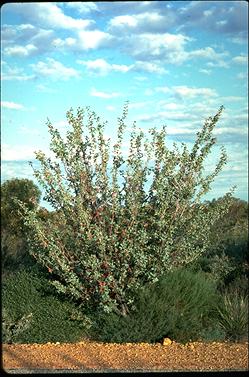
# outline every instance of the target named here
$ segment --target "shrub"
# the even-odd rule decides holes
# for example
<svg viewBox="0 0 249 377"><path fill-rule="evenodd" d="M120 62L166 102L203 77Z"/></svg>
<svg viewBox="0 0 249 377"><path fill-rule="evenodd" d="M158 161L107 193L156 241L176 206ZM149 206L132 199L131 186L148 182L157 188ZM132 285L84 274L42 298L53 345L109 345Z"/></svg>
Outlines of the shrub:
<svg viewBox="0 0 249 377"><path fill-rule="evenodd" d="M23 260L28 255L29 259L31 258L27 251L26 244L24 237L17 235L13 233L9 230L2 228L1 237L1 250L2 270L10 270L10 269L14 270Z"/></svg>
<svg viewBox="0 0 249 377"><path fill-rule="evenodd" d="M23 224L23 219L20 215L20 208L16 200L17 199L26 204L29 209L33 209L37 207L41 196L41 193L39 189L32 180L26 179L22 179L14 178L9 180L8 180L1 184L1 225L5 228L11 227L12 230L17 233L22 232Z"/></svg>
<svg viewBox="0 0 249 377"><path fill-rule="evenodd" d="M15 342L16 339L19 334L27 330L30 326L32 319L32 313L23 316L15 322L13 322L9 313L8 314L4 308L2 315L2 342L5 343L11 343Z"/></svg>
<svg viewBox="0 0 249 377"><path fill-rule="evenodd" d="M154 283L161 274L189 263L207 251L211 226L228 209L231 195L227 193L222 200L210 207L201 202L201 198L210 190L210 185L226 162L226 152L221 148L221 156L213 172L208 175L204 175L204 162L216 141L212 132L221 115L223 107L213 116L207 119L199 132L191 150L184 144L180 146L174 145L171 151L166 145L166 128L149 130L147 139L142 131L138 131L135 122L131 132L129 151L126 160L122 155L123 141L126 137L127 126L128 104L118 122L117 136L112 150L109 141L105 137L105 125L97 115L89 109L77 109L76 116L71 108L67 113L69 129L64 140L49 120L47 124L51 139L50 147L54 157L53 161L41 151L36 152L36 158L40 164L40 169L34 169L34 174L46 194L46 199L55 210L55 219L45 224L39 218L35 210L26 210L26 224L29 228L30 253L54 275L53 283L56 289L84 305L109 312L114 311L125 316L129 313L133 300L132 292L146 283Z"/></svg>
<svg viewBox="0 0 249 377"><path fill-rule="evenodd" d="M222 251L221 255L213 255L208 258L208 263L206 267L206 271L209 272L210 276L216 283L219 290L220 290L224 287L226 280L230 275L236 268L236 267L233 261L223 252Z"/></svg>
<svg viewBox="0 0 249 377"><path fill-rule="evenodd" d="M216 298L215 284L206 278L204 274L181 269L167 274L161 277L157 283L148 285L138 292L135 300L136 306L130 314L125 317L121 317L114 313L109 314L101 314L96 320L91 330L91 336L95 339L108 342L154 342L164 337L168 337L176 341L185 342L191 340L198 339L200 332L215 306Z"/></svg>
<svg viewBox="0 0 249 377"><path fill-rule="evenodd" d="M198 341L205 342L224 342L226 339L226 334L225 330L221 327L217 319L218 318L212 317L206 324L200 332L199 336Z"/></svg>
<svg viewBox="0 0 249 377"><path fill-rule="evenodd" d="M248 296L241 293L235 289L228 289L221 297L220 303L217 308L218 314L218 318L220 325L225 331L227 339L234 341L238 341L248 338Z"/></svg>
<svg viewBox="0 0 249 377"><path fill-rule="evenodd" d="M47 280L41 273L21 270L16 273L9 274L3 281L2 300L2 305L5 311L5 315L3 319L3 340L7 342L26 343L66 342L75 342L83 336L84 330L82 321L80 323L70 318L77 309L74 305L69 302L64 302L56 293L55 289L48 284ZM25 319L32 312L30 326L26 329Z"/></svg>
<svg viewBox="0 0 249 377"><path fill-rule="evenodd" d="M249 279L248 275L249 274L245 275L240 274L232 280L227 286L227 289L230 290L235 290L235 291L240 293L241 294L248 296L249 292Z"/></svg>
<svg viewBox="0 0 249 377"><path fill-rule="evenodd" d="M220 281L220 288L228 287L234 281L247 274L247 277L249 272L248 265L248 259L249 255L248 250L248 202L235 198L231 198L231 204L227 213L219 221L214 223L211 234L210 253L210 265L213 270L218 273ZM209 204L211 206L217 201L215 200Z"/></svg>
<svg viewBox="0 0 249 377"><path fill-rule="evenodd" d="M13 178L15 179L8 180L1 184L1 224L2 238L1 242L2 264L2 269L16 269L20 264L32 264L32 260L27 250L27 228L25 228L23 216L23 211L18 204L17 201L18 200L25 204L27 208L31 210L37 208L41 196L41 192L32 180Z"/></svg>
<svg viewBox="0 0 249 377"><path fill-rule="evenodd" d="M213 253L221 253L222 251L228 256L235 260L233 261L240 264L249 259L248 258L248 202L241 200L237 198L232 198L230 207L228 212L222 217L221 221L215 223L213 227L212 234L211 246ZM214 201L210 203L211 207L217 200L213 200Z"/></svg>

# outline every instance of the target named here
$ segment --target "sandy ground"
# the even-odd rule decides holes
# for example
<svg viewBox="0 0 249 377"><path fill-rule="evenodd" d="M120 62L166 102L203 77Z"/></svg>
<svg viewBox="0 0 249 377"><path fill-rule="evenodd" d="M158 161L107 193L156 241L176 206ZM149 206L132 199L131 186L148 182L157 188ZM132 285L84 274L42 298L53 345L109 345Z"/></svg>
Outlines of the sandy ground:
<svg viewBox="0 0 249 377"><path fill-rule="evenodd" d="M192 342L185 345L173 342L167 345L160 344L134 343L119 344L107 343L99 343L86 340L87 341L76 343L19 344L3 344L2 349L2 361L4 370L11 373L23 370L30 371L54 370L55 373L58 370L93 371L189 371L248 370L248 342L240 343L229 343L231 342L219 343L215 342L209 343Z"/></svg>

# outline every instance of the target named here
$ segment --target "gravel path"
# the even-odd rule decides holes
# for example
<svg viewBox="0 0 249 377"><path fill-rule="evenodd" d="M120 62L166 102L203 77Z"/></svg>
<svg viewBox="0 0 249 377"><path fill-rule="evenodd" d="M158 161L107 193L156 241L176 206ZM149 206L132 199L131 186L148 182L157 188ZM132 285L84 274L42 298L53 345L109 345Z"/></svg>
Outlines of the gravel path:
<svg viewBox="0 0 249 377"><path fill-rule="evenodd" d="M2 348L3 350L3 366L6 372L11 373L63 373L124 372L147 372L194 371L248 371L248 342L242 343L218 343L214 342L210 343L203 343L199 342L189 343L185 345L173 342L169 345L140 343L113 344L85 341L80 343L70 344L51 343L43 344L4 344Z"/></svg>

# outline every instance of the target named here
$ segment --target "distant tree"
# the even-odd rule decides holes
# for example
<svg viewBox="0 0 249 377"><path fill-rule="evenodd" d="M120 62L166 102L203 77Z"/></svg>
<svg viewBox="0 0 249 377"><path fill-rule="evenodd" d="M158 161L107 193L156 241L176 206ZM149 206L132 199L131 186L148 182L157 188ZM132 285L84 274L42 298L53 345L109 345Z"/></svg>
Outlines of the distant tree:
<svg viewBox="0 0 249 377"><path fill-rule="evenodd" d="M21 201L25 205L28 210L32 210L37 209L39 201L41 196L41 192L38 187L34 184L32 180L15 178L5 181L1 186L1 226L2 240L1 245L3 266L13 266L23 260L24 254L28 255L26 248L26 233L27 229L25 228L22 210L18 204L17 200Z"/></svg>
<svg viewBox="0 0 249 377"><path fill-rule="evenodd" d="M231 203L229 210L223 217L221 221L215 223L213 229L213 243L212 241L213 248L215 248L225 252L225 254L236 259L238 261L245 259L245 255L248 251L248 202L233 197Z"/></svg>
<svg viewBox="0 0 249 377"><path fill-rule="evenodd" d="M242 279L247 276L249 276L249 262L248 239L248 202L232 197L230 206L228 212L223 215L220 219L213 224L210 235L210 244L207 253L196 263L205 271L211 273L214 279L216 279L221 287L237 279ZM222 202L223 198L219 198L206 203L210 208L215 207L217 203Z"/></svg>
<svg viewBox="0 0 249 377"><path fill-rule="evenodd" d="M202 128L197 134L196 141L190 151L184 143L180 148L175 144L171 151L166 145L166 127L161 130L151 129L147 139L142 131L138 131L135 122L131 133L128 157L124 158L122 154L122 147L128 110L127 104L118 123L117 137L112 152L110 148L110 141L105 138L104 125L96 114L88 109L78 109L75 116L72 109L67 112L67 119L71 129L67 131L66 140L61 137L57 129L48 121L47 125L51 136L50 147L55 156L54 162L41 151L36 153L36 158L40 163L40 169L34 169L34 175L46 193L46 198L56 211L53 221L44 224L39 217L36 210L26 210L26 224L30 230L30 252L52 275L53 279L52 284L61 292L69 296L83 306L95 307L108 312L115 311L123 315L128 313L133 304L134 291L146 283L156 282L160 276L168 271L191 262L207 251L209 245L210 231L214 223L228 210L231 194L229 193L212 207L202 203L201 199L210 189L210 185L226 162L226 153L222 147L220 159L212 173L205 175L203 164L216 141L212 134L214 128L220 117L223 107L220 108L216 115L207 119ZM146 183L150 183L150 187L146 191Z"/></svg>
<svg viewBox="0 0 249 377"><path fill-rule="evenodd" d="M26 179L22 179L14 178L4 182L1 186L1 225L5 228L9 228L15 233L19 233L23 231L23 218L20 214L21 209L16 200L17 199L24 203L27 209L31 210L37 207L39 203L41 196L41 192L32 180Z"/></svg>

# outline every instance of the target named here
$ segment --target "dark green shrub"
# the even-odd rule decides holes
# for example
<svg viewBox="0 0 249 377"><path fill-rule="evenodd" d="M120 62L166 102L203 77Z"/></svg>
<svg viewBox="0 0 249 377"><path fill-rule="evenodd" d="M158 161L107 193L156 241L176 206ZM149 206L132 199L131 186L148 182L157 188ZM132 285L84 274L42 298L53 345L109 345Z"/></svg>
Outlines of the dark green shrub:
<svg viewBox="0 0 249 377"><path fill-rule="evenodd" d="M28 179L21 179L15 178L5 181L1 186L1 230L2 234L1 243L2 267L5 270L17 270L20 264L25 265L31 265L33 260L29 254L27 248L27 229L24 224L23 215L23 211L15 200L19 200L26 205L29 210L37 209L41 194L39 188L35 185L33 181Z"/></svg>
<svg viewBox="0 0 249 377"><path fill-rule="evenodd" d="M32 313L23 316L18 320L14 322L11 318L11 316L4 308L2 315L2 342L5 343L14 343L16 339L19 334L25 331L30 327L32 319Z"/></svg>
<svg viewBox="0 0 249 377"><path fill-rule="evenodd" d="M212 320L210 320L208 324L206 324L204 328L201 331L199 335L199 339L197 340L204 342L221 342L225 341L226 337L226 333L225 331L220 325L216 318L212 318Z"/></svg>
<svg viewBox="0 0 249 377"><path fill-rule="evenodd" d="M60 342L74 342L80 339L84 335L83 322L73 320L73 315L77 309L72 303L63 301L56 293L55 289L49 285L47 278L37 271L36 272L21 270L16 273L9 274L3 281L2 298L2 306L5 311L5 316L2 318L3 322L3 341L14 341L18 343L33 343ZM22 327L22 320L32 313L32 320L29 327L21 331ZM7 314L11 316L8 319Z"/></svg>
<svg viewBox="0 0 249 377"><path fill-rule="evenodd" d="M247 275L240 275L239 273L239 275L235 277L233 281L228 284L227 287L230 290L235 290L240 292L241 294L248 295L249 291L249 279Z"/></svg>
<svg viewBox="0 0 249 377"><path fill-rule="evenodd" d="M20 211L21 209L16 200L17 199L24 203L31 210L37 207L41 196L41 192L32 180L27 179L23 179L13 178L15 179L8 180L1 184L1 225L5 228L11 228L12 231L16 233L22 233L24 224Z"/></svg>
<svg viewBox="0 0 249 377"><path fill-rule="evenodd" d="M197 273L187 270L182 269L171 272L164 276L156 283L146 286L138 292L135 300L136 308L125 318L113 313L108 315L104 314L99 315L94 325L91 330L92 337L101 341L114 342L154 342L164 337L168 337L176 341L182 342L197 339L207 319L216 303L216 293L214 284L206 278L204 273Z"/></svg>
<svg viewBox="0 0 249 377"><path fill-rule="evenodd" d="M210 233L210 243L209 250L200 258L193 263L196 270L202 270L210 274L216 280L218 288L221 292L231 285L240 284L235 282L241 280L242 283L241 288L243 292L246 285L242 282L249 277L249 266L248 262L249 258L248 245L248 202L236 198L232 198L228 213L224 214L219 221L215 222ZM207 206L211 207L222 199L220 198L211 202Z"/></svg>
<svg viewBox="0 0 249 377"><path fill-rule="evenodd" d="M227 213L223 215L221 219L214 224L211 235L211 249L214 255L223 251L224 253L230 257L235 258L236 262L241 262L248 258L248 202L233 197L231 204ZM220 198L209 203L211 207L220 200Z"/></svg>
<svg viewBox="0 0 249 377"><path fill-rule="evenodd" d="M234 341L239 341L244 339L248 339L248 296L235 289L229 289L222 295L221 295L219 303L217 307L218 317L219 322L220 326L224 329L226 334L226 339Z"/></svg>

